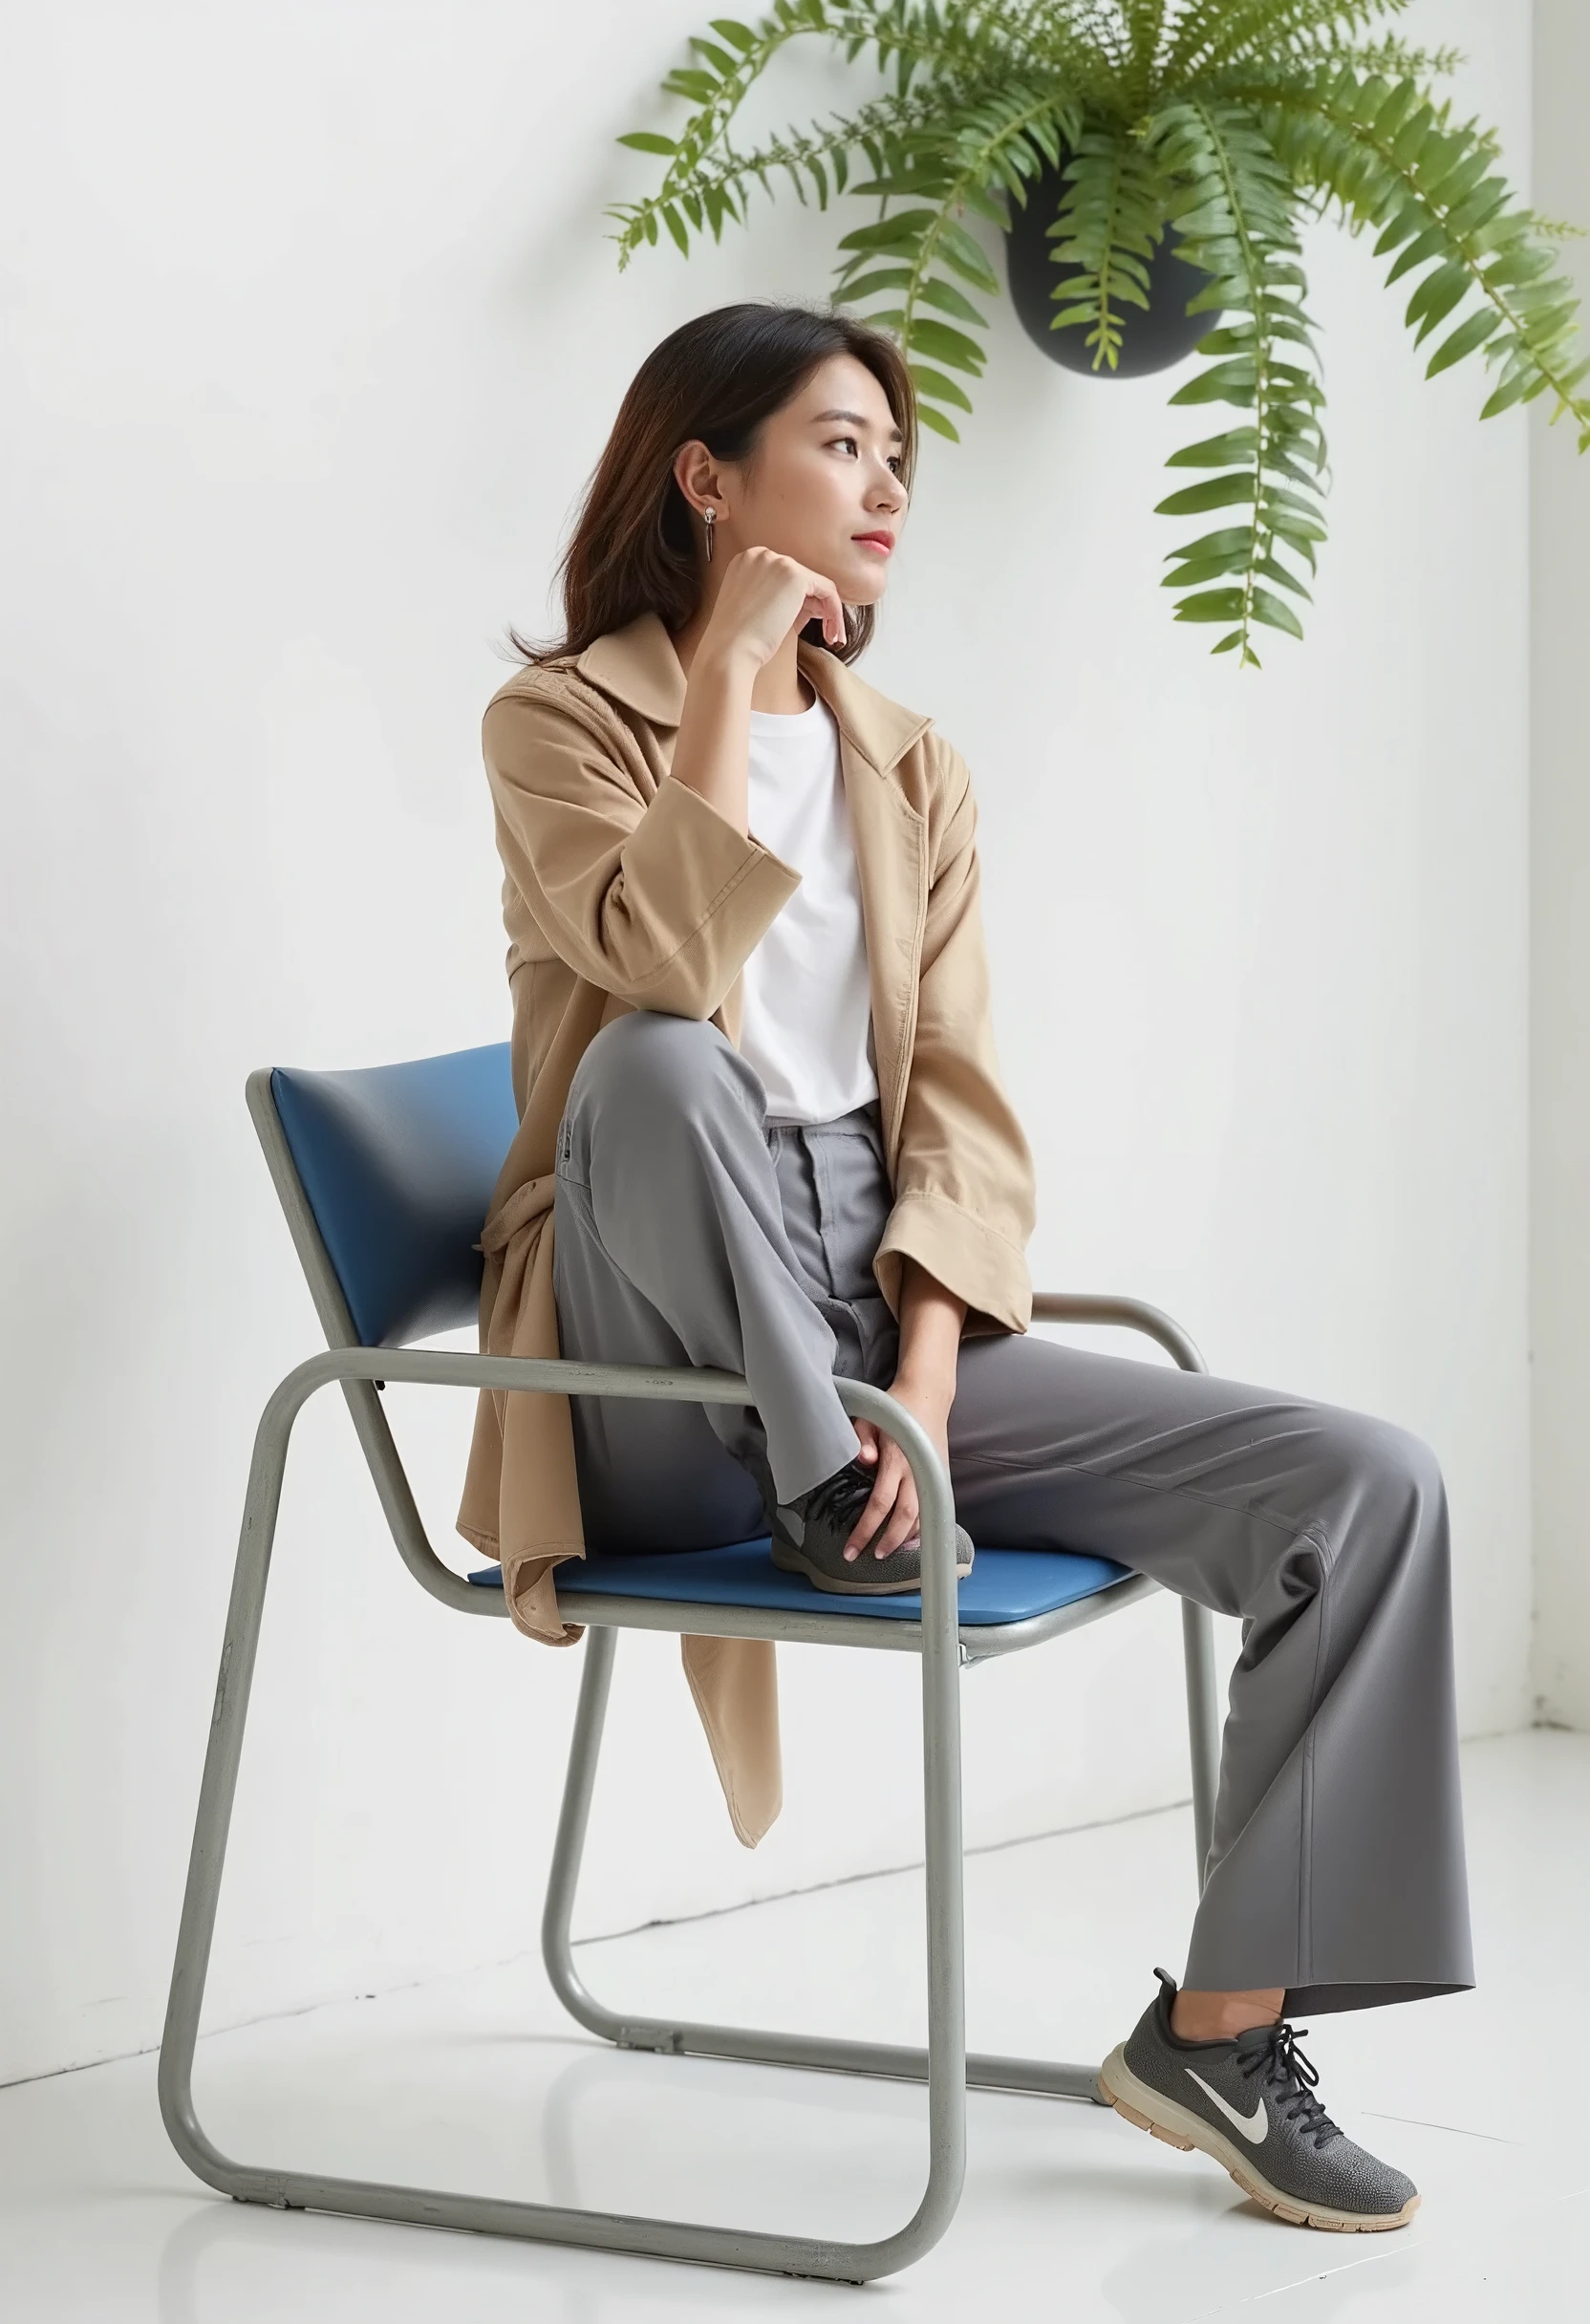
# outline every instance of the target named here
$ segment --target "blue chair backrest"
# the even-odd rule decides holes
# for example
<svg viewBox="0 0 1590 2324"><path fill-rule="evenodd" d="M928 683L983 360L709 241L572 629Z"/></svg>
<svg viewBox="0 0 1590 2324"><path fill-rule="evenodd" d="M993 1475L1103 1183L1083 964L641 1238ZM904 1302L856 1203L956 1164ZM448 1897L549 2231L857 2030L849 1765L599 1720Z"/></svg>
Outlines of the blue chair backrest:
<svg viewBox="0 0 1590 2324"><path fill-rule="evenodd" d="M476 1320L483 1261L477 1248L493 1186L518 1125L506 1043L381 1067L319 1073L280 1067L271 1073L271 1091L286 1142L362 1345L398 1346Z"/></svg>

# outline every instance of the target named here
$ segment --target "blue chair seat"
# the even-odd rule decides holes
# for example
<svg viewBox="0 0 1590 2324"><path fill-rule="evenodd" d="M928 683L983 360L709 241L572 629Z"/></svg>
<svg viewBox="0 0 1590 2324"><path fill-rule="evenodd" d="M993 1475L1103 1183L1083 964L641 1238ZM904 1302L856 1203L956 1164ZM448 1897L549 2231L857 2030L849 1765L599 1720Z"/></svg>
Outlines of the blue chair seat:
<svg viewBox="0 0 1590 2324"><path fill-rule="evenodd" d="M808 1612L816 1608L883 1619L917 1621L922 1611L919 1593L853 1598L820 1591L803 1576L784 1573L772 1564L766 1537L708 1550L591 1557L559 1566L556 1578L565 1588L585 1594L784 1612ZM1129 1569L1105 1559L1072 1553L985 1549L978 1547L971 1573L959 1582L959 1620L963 1625L990 1626L1025 1621L1098 1594L1122 1580ZM470 1582L483 1587L501 1587L501 1567L494 1566L470 1574Z"/></svg>

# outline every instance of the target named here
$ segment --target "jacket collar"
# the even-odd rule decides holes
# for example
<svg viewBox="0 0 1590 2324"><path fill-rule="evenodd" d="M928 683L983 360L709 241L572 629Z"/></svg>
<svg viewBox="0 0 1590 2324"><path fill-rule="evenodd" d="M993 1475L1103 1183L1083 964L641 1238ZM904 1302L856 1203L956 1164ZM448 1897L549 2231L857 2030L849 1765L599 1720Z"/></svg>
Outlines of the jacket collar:
<svg viewBox="0 0 1590 2324"><path fill-rule="evenodd" d="M667 629L657 614L649 610L622 628L598 637L575 661L575 670L592 684L657 727L677 729L682 712L686 679ZM827 652L803 640L797 646L797 665L830 709L843 735L869 763L881 771L892 767L928 727L930 720L894 702L855 676L852 670Z"/></svg>

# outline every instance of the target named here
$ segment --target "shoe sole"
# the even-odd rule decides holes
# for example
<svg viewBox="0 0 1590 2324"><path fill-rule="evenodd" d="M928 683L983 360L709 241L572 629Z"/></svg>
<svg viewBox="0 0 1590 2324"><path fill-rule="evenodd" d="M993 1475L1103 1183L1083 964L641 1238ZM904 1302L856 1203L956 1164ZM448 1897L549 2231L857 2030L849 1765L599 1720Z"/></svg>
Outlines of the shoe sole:
<svg viewBox="0 0 1590 2324"><path fill-rule="evenodd" d="M1195 2114L1142 2082L1126 2063L1123 2044L1111 2053L1097 2076L1101 2098L1135 2126L1183 2151L1198 2149L1219 2163L1247 2196L1285 2223L1343 2233L1388 2231L1407 2225L1422 2200L1416 2192L1397 2214L1356 2214L1321 2205L1307 2205L1271 2185L1223 2135Z"/></svg>
<svg viewBox="0 0 1590 2324"><path fill-rule="evenodd" d="M859 1595L913 1594L920 1590L920 1579L905 1581L854 1582L841 1581L826 1573L806 1560L800 1551L774 1539L771 1545L772 1562L779 1570L803 1575L820 1590L829 1594ZM962 1579L972 1570L970 1563L956 1567L957 1579Z"/></svg>

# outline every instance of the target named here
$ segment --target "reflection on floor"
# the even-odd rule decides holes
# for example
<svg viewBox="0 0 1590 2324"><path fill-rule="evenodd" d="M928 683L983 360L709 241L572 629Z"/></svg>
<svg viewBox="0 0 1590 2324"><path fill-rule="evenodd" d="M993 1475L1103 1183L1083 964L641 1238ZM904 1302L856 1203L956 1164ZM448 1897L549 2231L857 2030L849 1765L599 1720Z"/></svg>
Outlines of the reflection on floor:
<svg viewBox="0 0 1590 2324"><path fill-rule="evenodd" d="M147 2056L0 2092L0 2311L31 2324L266 2324L267 2319L578 2320L838 2316L846 2303L880 2303L903 2324L978 2315L1164 2324L1250 2312L1279 2324L1348 2318L1558 2320L1586 2313L1582 2255L1590 2230L1590 2045L1580 1974L1590 1901L1590 1738L1540 1732L1471 1746L1464 1763L1481 1990L1463 1998L1317 2022L1307 2045L1343 2124L1419 2180L1425 2206L1411 2229L1376 2239L1308 2234L1269 2221L1207 2160L1171 2151L1096 2108L975 2095L967 2194L946 2240L912 2271L861 2292L233 2206L194 2184L163 2142ZM924 2171L923 2094L898 2086L606 2051L567 2025L529 1957L508 1969L218 2035L203 2043L196 2088L222 2147L257 2161L817 2232L879 2235L910 2215ZM1183 1811L1008 1848L969 1861L970 2037L978 2048L1101 2056L1144 2005L1191 1843ZM582 1973L605 1998L729 2019L919 2038L919 1880L894 1876L581 1947Z"/></svg>

